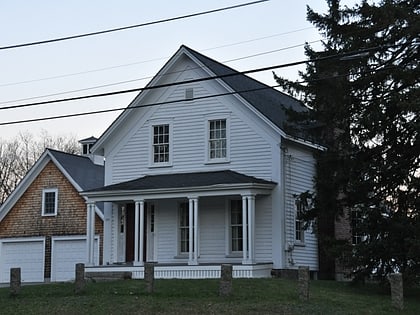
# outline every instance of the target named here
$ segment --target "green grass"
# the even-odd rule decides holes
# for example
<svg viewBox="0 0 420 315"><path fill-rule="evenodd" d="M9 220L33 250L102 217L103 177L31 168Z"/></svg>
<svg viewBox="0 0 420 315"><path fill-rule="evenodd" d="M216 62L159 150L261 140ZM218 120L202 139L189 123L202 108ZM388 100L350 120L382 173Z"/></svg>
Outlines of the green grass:
<svg viewBox="0 0 420 315"><path fill-rule="evenodd" d="M330 281L310 281L310 299L306 302L299 301L297 293L297 282L281 279L235 279L233 283L233 294L227 298L218 296L219 280L155 280L155 292L151 294L146 293L144 280L130 280L107 282L89 283L83 293L78 295L74 294L74 285L70 283L23 286L17 297L11 297L9 288L0 288L0 314L6 314L144 314L397 314L420 314L420 289L413 289L408 292L405 301L405 308L403 312L397 312L392 308L390 296L388 290L374 285L356 286L350 284Z"/></svg>

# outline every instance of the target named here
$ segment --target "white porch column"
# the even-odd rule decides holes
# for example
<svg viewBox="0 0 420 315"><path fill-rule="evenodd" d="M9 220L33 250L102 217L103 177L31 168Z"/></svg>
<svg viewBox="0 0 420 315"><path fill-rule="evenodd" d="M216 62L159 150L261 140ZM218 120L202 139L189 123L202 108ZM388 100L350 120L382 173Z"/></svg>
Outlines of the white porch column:
<svg viewBox="0 0 420 315"><path fill-rule="evenodd" d="M248 214L248 263L252 264L255 263L255 245L254 247L255 239L255 197L256 196L252 195L247 197L248 207L247 206Z"/></svg>
<svg viewBox="0 0 420 315"><path fill-rule="evenodd" d="M194 214L194 255L193 259L195 264L198 264L198 256L199 240L199 236L198 217L198 199L196 198L193 199L194 211L193 210Z"/></svg>
<svg viewBox="0 0 420 315"><path fill-rule="evenodd" d="M243 257L242 264L251 264L255 263L255 244L254 246L255 240L255 195L242 195L242 214L243 224L242 228L243 234Z"/></svg>
<svg viewBox="0 0 420 315"><path fill-rule="evenodd" d="M198 198L194 197L190 197L189 200L189 256L188 265L198 265Z"/></svg>
<svg viewBox="0 0 420 315"><path fill-rule="evenodd" d="M140 225L137 227L139 235L136 237L135 241L137 241L137 247L135 243L135 249L139 250L138 251L138 258L136 264L139 265L143 265L144 257L144 219L145 217L144 200L139 200L141 201L136 201L136 209L139 208L139 212L140 222L136 219L136 225ZM136 260L136 255L135 258Z"/></svg>
<svg viewBox="0 0 420 315"><path fill-rule="evenodd" d="M140 202L136 201L135 204L134 226L134 260L133 264L135 265L139 265L139 218L140 206Z"/></svg>
<svg viewBox="0 0 420 315"><path fill-rule="evenodd" d="M248 262L248 253L247 228L247 222L248 218L247 213L247 207L248 205L246 196L242 196L242 227L243 243L242 247L243 251L243 258L242 263L245 264Z"/></svg>
<svg viewBox="0 0 420 315"><path fill-rule="evenodd" d="M94 261L94 252L95 230L95 203L93 202L88 202L87 205L87 218L86 237L86 241L87 255L86 264L89 266L93 266L95 262Z"/></svg>

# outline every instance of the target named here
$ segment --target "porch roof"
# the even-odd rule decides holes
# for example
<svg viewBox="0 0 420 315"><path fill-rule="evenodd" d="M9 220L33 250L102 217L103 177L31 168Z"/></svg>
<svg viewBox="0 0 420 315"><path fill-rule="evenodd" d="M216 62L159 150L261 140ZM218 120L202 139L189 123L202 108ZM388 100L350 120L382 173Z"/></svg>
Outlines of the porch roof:
<svg viewBox="0 0 420 315"><path fill-rule="evenodd" d="M277 183L243 174L230 170L223 170L221 171L181 173L173 174L147 175L143 177L128 181L102 187L85 191L82 194L89 197L94 197L115 195L119 195L123 194L128 195L138 194L145 195L155 194L184 192L187 191L191 193L195 192L229 190L237 189L260 190L271 190Z"/></svg>

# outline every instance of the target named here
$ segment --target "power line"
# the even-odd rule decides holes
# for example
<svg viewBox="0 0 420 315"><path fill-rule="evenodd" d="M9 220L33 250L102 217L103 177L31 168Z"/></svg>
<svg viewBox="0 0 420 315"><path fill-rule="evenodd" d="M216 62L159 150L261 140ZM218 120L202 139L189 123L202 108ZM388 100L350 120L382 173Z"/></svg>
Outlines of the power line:
<svg viewBox="0 0 420 315"><path fill-rule="evenodd" d="M177 100L165 101L161 102L145 104L137 105L126 107L116 108L78 113L61 115L38 118L5 122L0 122L0 126L16 124L35 122L51 120L84 116L98 114L120 111L131 110L147 107L162 105L181 103L187 101L184 99L179 99ZM248 93L274 88L281 87L281 83L277 85L271 86L265 85L259 88L228 92L224 93L215 94L188 99L188 102L198 100L200 100L237 94ZM305 83L319 81L327 79L345 77L349 74L342 74L318 79L301 81L296 83ZM397 67L395 66L390 66L377 70L364 71L364 72L358 74L365 74L373 72L377 72L392 69Z"/></svg>
<svg viewBox="0 0 420 315"><path fill-rule="evenodd" d="M0 47L0 50L12 49L25 47L50 43L69 40L91 36L94 36L114 32L136 28L148 26L157 24L170 22L182 19L200 16L209 14L238 8L266 2L271 0L256 0L258 1L249 2L231 6L199 12L180 16L158 20L134 25L127 26L105 30L63 37L45 40L25 43L7 46Z"/></svg>
<svg viewBox="0 0 420 315"><path fill-rule="evenodd" d="M95 94L67 98L61 99L44 101L31 103L8 106L0 108L0 110L13 109L19 108L36 106L49 104L61 102L65 102L78 100L92 98L109 96L128 93L137 92L154 89L170 87L176 85L181 85L205 81L234 76L241 75L245 75L253 73L277 69L281 68L294 66L314 61L326 60L328 59L337 58L337 55L309 60L304 60L283 64L243 71L241 72L237 71L227 74L218 76L214 76L189 80L184 81L180 82L175 82L159 85L117 91Z"/></svg>
<svg viewBox="0 0 420 315"><path fill-rule="evenodd" d="M201 78L183 81L181 82L175 82L159 85L117 91L81 96L52 100L30 103L1 107L0 110L12 109L36 106L55 103L72 101L93 98L109 96L142 91L168 87L212 80L240 75L245 75L253 73L267 71L282 68L294 66L302 64L346 57L383 48L384 46L375 47L344 53L331 55L308 60L304 60L271 66L258 68L244 71L241 72L232 70L233 72L228 74ZM393 45L396 46L401 46L399 45Z"/></svg>
<svg viewBox="0 0 420 315"><path fill-rule="evenodd" d="M157 61L166 60L171 57L169 56L163 57L146 60L123 64L106 67L77 72L46 77L22 81L0 84L0 87L10 86L35 82L55 79L68 77L97 72L109 70L124 67L147 63ZM302 28L285 32L275 34L256 38L250 39L229 44L222 45L214 47L202 49L201 51L208 51L217 49L224 48L257 41L261 40L275 37L283 35L291 34L310 29L312 29L315 27L305 27L307 28ZM318 42L322 40L320 40L309 42L310 43ZM306 45L302 44L295 47ZM229 62L228 60L224 62ZM293 48L296 46L292 46Z"/></svg>
<svg viewBox="0 0 420 315"><path fill-rule="evenodd" d="M153 78L155 76L149 76L130 80L121 81L113 83L96 86L80 89L55 93L25 98L6 101L0 102L0 104L5 104L36 99L47 97L60 95L90 90L100 88L129 83ZM316 41L312 41L304 44L300 44L281 48L277 49L246 56L236 58L224 61L221 63L227 63L231 62L260 56L274 53L303 46L307 44L310 44L321 41L316 39ZM176 73L182 72L181 70L180 71L172 72L164 75L170 75ZM191 70L199 69L202 67L196 67Z"/></svg>

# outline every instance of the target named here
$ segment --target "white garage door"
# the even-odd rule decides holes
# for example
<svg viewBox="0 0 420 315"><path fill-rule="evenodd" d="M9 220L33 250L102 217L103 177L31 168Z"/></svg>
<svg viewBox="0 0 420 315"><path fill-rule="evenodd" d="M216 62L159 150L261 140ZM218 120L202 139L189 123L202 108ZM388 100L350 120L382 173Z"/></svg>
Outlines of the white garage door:
<svg viewBox="0 0 420 315"><path fill-rule="evenodd" d="M67 281L75 279L75 265L78 263L85 263L87 255L86 242L86 235L81 236L58 236L52 237L51 275L51 281ZM95 239L95 247L94 256L95 264L99 264L99 238L98 235Z"/></svg>
<svg viewBox="0 0 420 315"><path fill-rule="evenodd" d="M45 238L17 238L15 239L4 239L0 240L0 283L8 283L10 280L10 269L20 267L21 269L21 282L44 282L44 276Z"/></svg>

